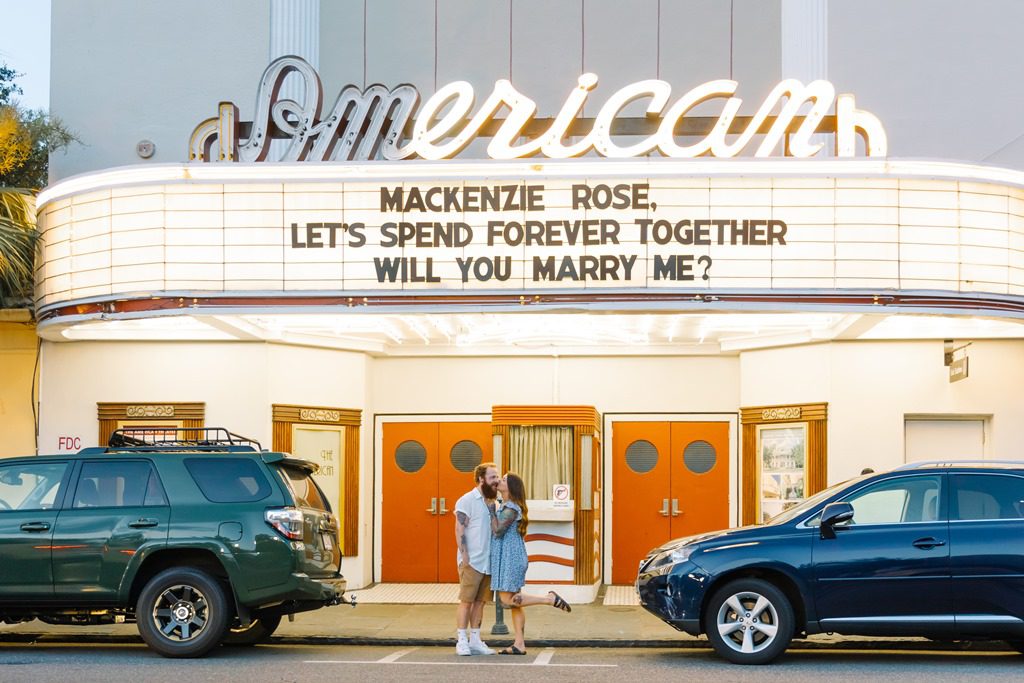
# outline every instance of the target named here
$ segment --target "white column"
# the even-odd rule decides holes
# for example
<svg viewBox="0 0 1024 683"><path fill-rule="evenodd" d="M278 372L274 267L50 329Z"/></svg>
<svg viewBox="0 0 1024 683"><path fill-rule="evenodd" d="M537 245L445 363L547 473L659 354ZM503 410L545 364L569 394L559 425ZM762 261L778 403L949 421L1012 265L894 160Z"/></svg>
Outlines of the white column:
<svg viewBox="0 0 1024 683"><path fill-rule="evenodd" d="M300 56L318 70L319 64L320 0L270 0L270 38L268 63L281 56L291 55ZM298 77L294 75L285 81L282 94L285 98L297 100L302 95Z"/></svg>
<svg viewBox="0 0 1024 683"><path fill-rule="evenodd" d="M795 78L806 84L815 80L828 80L828 23L827 0L781 0L781 78ZM833 144L832 135L813 136L812 141L825 143L825 147L816 156L833 156Z"/></svg>
<svg viewBox="0 0 1024 683"><path fill-rule="evenodd" d="M782 0L781 9L781 74L783 78L796 78L805 83L819 79L828 79L828 39L827 4L826 0Z"/></svg>

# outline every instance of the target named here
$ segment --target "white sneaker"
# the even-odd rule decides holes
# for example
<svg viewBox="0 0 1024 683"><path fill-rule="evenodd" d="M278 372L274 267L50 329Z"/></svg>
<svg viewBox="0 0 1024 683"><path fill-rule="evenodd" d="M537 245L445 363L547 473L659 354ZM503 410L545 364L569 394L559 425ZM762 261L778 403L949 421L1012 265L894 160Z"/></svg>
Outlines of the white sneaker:
<svg viewBox="0 0 1024 683"><path fill-rule="evenodd" d="M477 641L469 643L469 649L472 654L477 655L495 655L496 651L490 648L481 640L477 640Z"/></svg>
<svg viewBox="0 0 1024 683"><path fill-rule="evenodd" d="M464 640L458 640L456 646L456 655L463 656L468 656L474 654L472 650L468 641Z"/></svg>

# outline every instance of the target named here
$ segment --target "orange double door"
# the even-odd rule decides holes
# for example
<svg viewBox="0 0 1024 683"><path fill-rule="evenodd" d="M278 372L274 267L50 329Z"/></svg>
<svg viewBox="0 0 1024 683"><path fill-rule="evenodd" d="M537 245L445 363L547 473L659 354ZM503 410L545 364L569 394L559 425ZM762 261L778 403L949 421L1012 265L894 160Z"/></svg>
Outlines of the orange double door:
<svg viewBox="0 0 1024 683"><path fill-rule="evenodd" d="M457 583L458 579L454 508L457 500L474 487L473 471L478 464L492 460L492 438L490 422L424 422L406 423L391 422L383 424L382 443L382 582Z"/></svg>
<svg viewBox="0 0 1024 683"><path fill-rule="evenodd" d="M636 578L639 563L649 551L671 539L729 527L729 422L669 422L613 422L612 584L631 584Z"/></svg>

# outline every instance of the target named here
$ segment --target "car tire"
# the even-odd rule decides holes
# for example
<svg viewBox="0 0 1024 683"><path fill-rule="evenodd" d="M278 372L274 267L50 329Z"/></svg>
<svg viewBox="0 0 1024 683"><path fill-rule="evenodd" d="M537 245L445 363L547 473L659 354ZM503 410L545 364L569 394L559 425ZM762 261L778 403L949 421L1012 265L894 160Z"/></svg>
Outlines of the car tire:
<svg viewBox="0 0 1024 683"><path fill-rule="evenodd" d="M182 567L175 567L160 572L145 585L137 602L136 617L139 633L149 647L164 657L175 658L195 658L204 656L221 643L229 625L232 609L224 589L216 578L201 570Z"/></svg>
<svg viewBox="0 0 1024 683"><path fill-rule="evenodd" d="M704 620L704 630L716 652L725 659L738 664L765 664L771 662L784 652L790 643L795 631L795 619L792 605L784 593L772 583L761 579L747 578L732 581L715 592L707 605Z"/></svg>
<svg viewBox="0 0 1024 683"><path fill-rule="evenodd" d="M224 638L223 644L227 646L235 646L242 647L258 645L267 641L278 627L282 619L281 615L262 615L254 616L248 627L242 627L236 623L229 629Z"/></svg>
<svg viewBox="0 0 1024 683"><path fill-rule="evenodd" d="M1022 654L1024 654L1024 640L1018 640L1008 640L1006 641L1009 646L1017 651Z"/></svg>

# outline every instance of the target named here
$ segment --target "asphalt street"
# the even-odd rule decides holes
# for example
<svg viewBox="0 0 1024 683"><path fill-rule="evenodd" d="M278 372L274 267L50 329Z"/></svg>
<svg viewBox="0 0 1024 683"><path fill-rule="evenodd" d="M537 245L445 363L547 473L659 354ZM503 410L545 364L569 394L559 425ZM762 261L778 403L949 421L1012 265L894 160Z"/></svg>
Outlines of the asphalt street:
<svg viewBox="0 0 1024 683"><path fill-rule="evenodd" d="M728 664L707 650L631 648L627 649L535 648L524 657L456 657L450 647L418 647L269 645L251 649L222 648L203 660L167 660L152 653L141 645L44 645L0 644L0 680L4 683L51 681L80 683L129 681L165 683L170 680L314 683L318 681L443 681L450 683L496 679L559 681L680 681L777 681L789 683L880 680L897 678L901 681L968 680L1016 680L1024 673L1024 656L1006 652L915 652L792 650L770 666L744 667Z"/></svg>

